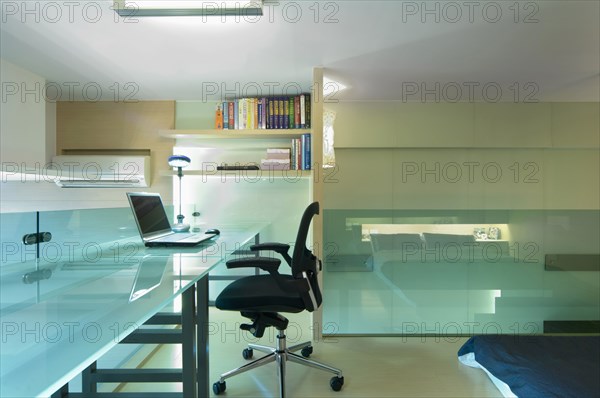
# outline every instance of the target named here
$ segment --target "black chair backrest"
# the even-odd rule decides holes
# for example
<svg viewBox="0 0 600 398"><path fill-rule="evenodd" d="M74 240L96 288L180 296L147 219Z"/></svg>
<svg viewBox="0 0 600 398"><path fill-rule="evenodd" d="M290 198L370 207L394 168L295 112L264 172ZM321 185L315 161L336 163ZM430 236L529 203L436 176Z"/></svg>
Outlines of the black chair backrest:
<svg viewBox="0 0 600 398"><path fill-rule="evenodd" d="M305 273L311 286L312 293L316 301L317 307L321 304L322 298L317 278L318 270L318 260L314 254L306 247L306 242L311 222L314 216L319 214L319 202L313 202L307 207L302 216L297 236L294 247L291 264L292 275L296 278L303 278L303 273ZM307 305L307 310L313 311L317 308L311 305ZM308 304L309 299L308 295L304 301Z"/></svg>

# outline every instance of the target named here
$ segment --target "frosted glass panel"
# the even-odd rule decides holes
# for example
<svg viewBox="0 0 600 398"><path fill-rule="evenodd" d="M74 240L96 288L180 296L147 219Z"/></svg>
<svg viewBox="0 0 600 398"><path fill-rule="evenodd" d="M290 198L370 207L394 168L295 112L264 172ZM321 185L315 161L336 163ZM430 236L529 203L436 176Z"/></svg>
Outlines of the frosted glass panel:
<svg viewBox="0 0 600 398"><path fill-rule="evenodd" d="M543 333L544 321L600 320L600 273L596 271L550 271L545 268L544 260L545 254L600 254L600 213L596 210L458 210L330 210L324 210L324 333L357 334L402 334L467 335L477 333Z"/></svg>

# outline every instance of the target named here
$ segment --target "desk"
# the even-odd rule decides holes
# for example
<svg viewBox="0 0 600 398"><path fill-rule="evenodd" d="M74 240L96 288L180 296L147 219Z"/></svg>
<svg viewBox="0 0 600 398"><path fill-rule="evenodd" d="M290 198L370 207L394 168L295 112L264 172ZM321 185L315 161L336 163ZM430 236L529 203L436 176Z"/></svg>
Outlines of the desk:
<svg viewBox="0 0 600 398"><path fill-rule="evenodd" d="M39 269L52 271L50 278L27 284L23 282L23 274L37 270L34 262L5 265L0 271L0 317L2 337L0 344L0 397L24 397L49 396L62 387L176 298L182 296L182 318L192 319L192 324L182 325L182 336L192 350L184 350L182 370L185 397L208 396L208 272L258 235L263 226L252 225L240 227L221 226L221 234L211 245L192 248L145 248L139 238L113 242L99 253L98 246L84 259L73 259L63 255L54 262L37 265ZM152 273L162 273L159 284L131 302L131 293L140 267L149 267ZM206 349L192 349L205 344Z"/></svg>

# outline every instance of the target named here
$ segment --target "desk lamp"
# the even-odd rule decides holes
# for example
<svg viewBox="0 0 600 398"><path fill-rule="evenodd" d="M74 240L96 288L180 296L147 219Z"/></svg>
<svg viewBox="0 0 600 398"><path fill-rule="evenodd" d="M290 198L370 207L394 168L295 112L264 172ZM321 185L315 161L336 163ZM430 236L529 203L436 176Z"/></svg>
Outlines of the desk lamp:
<svg viewBox="0 0 600 398"><path fill-rule="evenodd" d="M169 166L177 168L177 174L179 178L179 213L177 216L177 223L171 228L175 232L185 232L189 231L190 227L188 224L183 223L184 215L183 217L181 208L182 204L182 198L181 194L182 180L183 175L182 168L188 166L192 160L188 157L183 155L173 155L168 158L168 162Z"/></svg>

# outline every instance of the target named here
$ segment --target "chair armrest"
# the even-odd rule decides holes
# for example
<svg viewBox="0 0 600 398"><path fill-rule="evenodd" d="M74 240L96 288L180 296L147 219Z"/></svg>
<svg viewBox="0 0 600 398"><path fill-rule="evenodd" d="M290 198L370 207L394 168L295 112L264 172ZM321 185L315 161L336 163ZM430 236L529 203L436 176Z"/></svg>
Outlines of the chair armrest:
<svg viewBox="0 0 600 398"><path fill-rule="evenodd" d="M279 259L268 257L250 257L246 258L228 260L226 264L228 269L236 268L257 267L264 271L268 272L271 277L273 277L277 284L283 291L299 292L301 293L309 290L307 285L305 285L305 280L290 280L286 279L278 272L278 268L281 263Z"/></svg>
<svg viewBox="0 0 600 398"><path fill-rule="evenodd" d="M257 267L267 272L271 273L275 272L276 273L281 262L279 259L268 257L246 257L248 258L233 259L226 262L227 269L240 268L250 268Z"/></svg>
<svg viewBox="0 0 600 398"><path fill-rule="evenodd" d="M250 250L254 251L269 250L274 251L280 254L282 254L287 253L290 247L290 245L281 243L271 242L264 242L266 243L261 243L250 246Z"/></svg>
<svg viewBox="0 0 600 398"><path fill-rule="evenodd" d="M261 251L265 250L274 251L282 256L291 267L291 258L288 253L289 249L290 249L290 245L281 243L273 242L264 242L266 243L261 243L250 246L250 251Z"/></svg>

